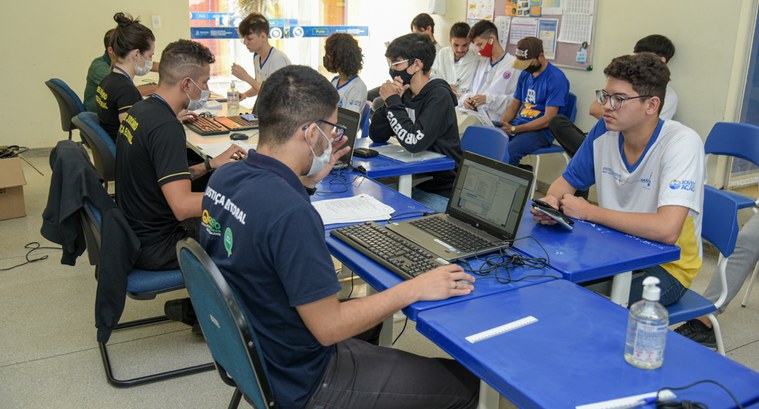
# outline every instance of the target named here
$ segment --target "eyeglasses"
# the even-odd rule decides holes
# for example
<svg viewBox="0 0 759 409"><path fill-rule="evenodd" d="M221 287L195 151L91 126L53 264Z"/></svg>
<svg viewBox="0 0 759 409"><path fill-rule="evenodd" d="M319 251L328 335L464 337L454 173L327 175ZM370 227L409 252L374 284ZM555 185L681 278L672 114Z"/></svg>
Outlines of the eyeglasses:
<svg viewBox="0 0 759 409"><path fill-rule="evenodd" d="M406 60L402 60L394 62L388 65L389 68L393 69L393 67L399 64L406 62L410 64L411 64L410 62L414 60L412 59L404 59Z"/></svg>
<svg viewBox="0 0 759 409"><path fill-rule="evenodd" d="M596 101L603 107L608 101L610 105L612 110L616 110L620 109L627 100L647 98L653 97L653 95L642 95L631 97L620 94L610 94L604 90L596 90Z"/></svg>
<svg viewBox="0 0 759 409"><path fill-rule="evenodd" d="M341 139L347 130L346 126L339 124L335 124L328 121L322 119L318 119L307 124L303 126L302 130L306 130L311 124L316 123L323 123L332 127L330 131L334 141L337 141Z"/></svg>

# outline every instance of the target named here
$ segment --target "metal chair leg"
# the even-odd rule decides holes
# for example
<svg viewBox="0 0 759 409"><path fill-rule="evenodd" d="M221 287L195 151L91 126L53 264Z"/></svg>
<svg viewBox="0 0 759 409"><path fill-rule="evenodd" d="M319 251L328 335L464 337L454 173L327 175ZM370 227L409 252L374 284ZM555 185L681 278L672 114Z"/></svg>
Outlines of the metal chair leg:
<svg viewBox="0 0 759 409"><path fill-rule="evenodd" d="M242 395L242 393L239 388L235 387L235 389L231 400L229 404L228 409L236 409L238 408L241 401Z"/></svg>
<svg viewBox="0 0 759 409"><path fill-rule="evenodd" d="M213 370L215 366L213 362L143 376L129 379L117 379L114 375L106 343L99 343L102 360L108 383L115 387L123 388L136 386L150 383L189 375L207 371ZM137 327L161 322L168 321L168 317L163 316L154 317L131 321L118 324L113 330Z"/></svg>

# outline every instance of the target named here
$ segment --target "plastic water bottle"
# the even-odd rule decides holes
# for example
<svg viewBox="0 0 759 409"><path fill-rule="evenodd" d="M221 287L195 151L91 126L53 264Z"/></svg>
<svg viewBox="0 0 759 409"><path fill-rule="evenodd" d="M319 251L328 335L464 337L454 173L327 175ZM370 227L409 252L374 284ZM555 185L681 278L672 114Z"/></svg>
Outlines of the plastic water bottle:
<svg viewBox="0 0 759 409"><path fill-rule="evenodd" d="M643 299L632 305L630 309L624 356L625 360L633 366L644 369L655 369L660 367L663 363L665 346L668 328L668 312L659 302L660 296L659 279L655 277L647 277L643 282Z"/></svg>
<svg viewBox="0 0 759 409"><path fill-rule="evenodd" d="M239 110L239 92L235 88L235 83L233 79L230 83L230 87L227 93L227 105L228 115L232 116L237 114Z"/></svg>

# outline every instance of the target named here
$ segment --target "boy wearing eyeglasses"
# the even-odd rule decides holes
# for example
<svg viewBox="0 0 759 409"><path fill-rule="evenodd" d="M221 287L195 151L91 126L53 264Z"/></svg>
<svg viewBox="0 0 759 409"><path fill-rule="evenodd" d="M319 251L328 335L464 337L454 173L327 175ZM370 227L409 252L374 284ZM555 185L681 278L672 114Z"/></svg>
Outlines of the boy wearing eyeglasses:
<svg viewBox="0 0 759 409"><path fill-rule="evenodd" d="M603 117L590 132L563 174L550 187L544 200L570 217L607 226L625 233L681 247L681 258L676 261L644 269L633 275L629 304L641 299L643 278L654 275L661 281L661 303L666 306L676 302L691 284L701 266L701 217L705 171L703 142L695 131L675 121L659 119L669 77L669 68L653 53L639 53L615 58L604 70L607 80L603 89L596 91L597 101L604 110ZM591 204L582 198L573 196L576 190L587 190L593 183L597 187L598 205ZM543 224L554 224L552 220L533 210L534 219Z"/></svg>
<svg viewBox="0 0 759 409"><path fill-rule="evenodd" d="M388 63L391 80L386 81L380 88L380 96L384 101L383 106L374 112L370 126L370 138L376 142L386 142L393 136L408 152L417 153L426 150L437 152L449 157L459 163L462 155L460 144L459 132L454 109L457 102L456 96L447 82L441 79L430 79L431 70L435 57L435 47L426 35L412 33L397 38L390 43L385 53ZM445 211L456 174L454 170L431 172L432 179L418 185L412 192L412 198L439 212Z"/></svg>

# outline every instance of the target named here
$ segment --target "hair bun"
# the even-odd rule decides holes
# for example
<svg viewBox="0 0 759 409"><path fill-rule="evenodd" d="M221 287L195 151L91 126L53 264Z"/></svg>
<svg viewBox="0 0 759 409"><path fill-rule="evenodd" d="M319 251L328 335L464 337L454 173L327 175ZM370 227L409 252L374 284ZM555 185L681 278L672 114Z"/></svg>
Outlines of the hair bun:
<svg viewBox="0 0 759 409"><path fill-rule="evenodd" d="M114 21L116 21L119 26L126 26L139 22L139 20L135 20L130 16L122 12L118 12L113 16Z"/></svg>

